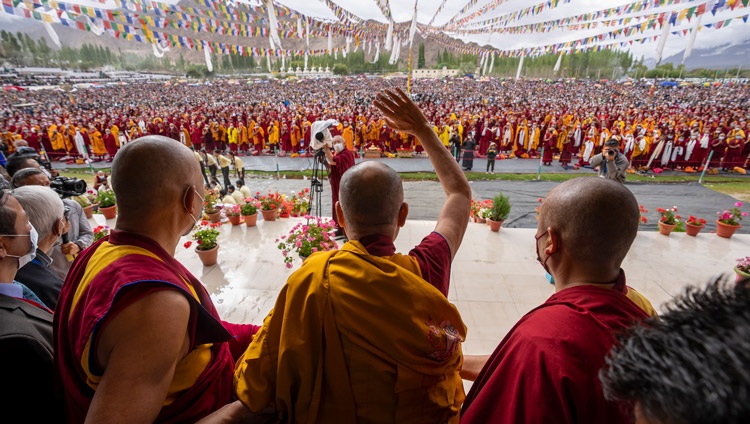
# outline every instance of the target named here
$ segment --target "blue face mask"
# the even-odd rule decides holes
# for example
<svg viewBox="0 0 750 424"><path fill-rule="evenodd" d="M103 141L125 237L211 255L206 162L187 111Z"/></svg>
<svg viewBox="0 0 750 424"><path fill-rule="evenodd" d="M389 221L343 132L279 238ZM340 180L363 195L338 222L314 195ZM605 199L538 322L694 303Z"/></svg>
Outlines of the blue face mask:
<svg viewBox="0 0 750 424"><path fill-rule="evenodd" d="M550 284L554 285L555 283L554 278L549 272L545 272L546 276L547 279Z"/></svg>

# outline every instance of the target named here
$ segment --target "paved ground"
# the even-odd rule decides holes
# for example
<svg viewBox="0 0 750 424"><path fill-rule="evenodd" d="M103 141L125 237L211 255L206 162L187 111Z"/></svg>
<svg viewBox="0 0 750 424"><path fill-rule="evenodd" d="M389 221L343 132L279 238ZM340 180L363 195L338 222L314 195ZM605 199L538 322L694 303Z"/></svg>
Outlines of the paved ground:
<svg viewBox="0 0 750 424"><path fill-rule="evenodd" d="M700 174L689 174L695 177L695 182L675 184L659 184L657 175L653 184L626 182L626 186L634 193L640 204L648 210L648 223L641 226L644 231L656 231L659 215L655 212L658 207L668 208L676 205L683 216L693 215L708 220L706 232L715 230L716 211L731 208L737 199L706 188L697 183ZM501 192L509 196L512 204L511 214L504 226L510 228L536 228L535 210L539 198L543 198L558 183L545 181L531 181L521 182L494 180L471 182L476 200L491 198ZM310 180L286 178L285 172L313 169L313 158L297 158L266 156L249 157L243 156L246 170L274 172L278 164L278 178L268 176L255 178L249 176L245 181L252 190L264 193L270 190L290 194L311 187ZM418 220L436 220L444 199L443 191L437 181L404 182L406 200L410 205L410 218ZM435 172L428 158L378 159L400 172ZM538 173L539 161L530 159L509 159L497 161L496 172L511 173ZM584 176L594 176L595 172L587 168L564 170L558 165L541 168L541 173L568 173ZM322 216L332 216L330 184L324 181L321 212ZM476 158L474 165L475 172L484 170L486 160ZM68 165L57 162L52 165L57 168L84 168L88 165ZM98 162L93 164L94 169L108 167L110 163ZM663 175L689 175L676 171L666 171ZM738 233L750 233L750 226L744 226ZM740 177L750 177L731 174Z"/></svg>

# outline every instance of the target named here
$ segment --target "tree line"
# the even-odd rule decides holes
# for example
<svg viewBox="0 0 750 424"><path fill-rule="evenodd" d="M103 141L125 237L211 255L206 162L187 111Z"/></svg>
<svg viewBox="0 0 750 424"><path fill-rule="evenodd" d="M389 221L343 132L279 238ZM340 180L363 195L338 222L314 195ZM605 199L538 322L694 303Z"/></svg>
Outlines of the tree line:
<svg viewBox="0 0 750 424"><path fill-rule="evenodd" d="M225 74L239 74L268 72L267 59L248 56L221 54L211 54L214 71L209 72L202 57L190 61L176 48L159 58L151 54L142 54L115 52L110 47L92 43L85 43L79 48L65 46L59 49L49 46L44 36L34 41L29 35L0 30L0 59L15 66L39 66L86 71L107 66L122 70L175 72L192 77L206 77L216 73ZM643 63L643 59L635 60L630 52L615 50L602 50L563 55L559 71L554 70L558 57L557 53L525 58L521 76L529 78L575 78L614 79L626 76L637 78L705 78L750 77L750 69L732 69L726 70L696 69L688 71L681 65L676 67L669 62L649 70ZM356 52L335 55L327 54L308 57L308 68L328 67L337 75L407 71L408 59L403 58L396 64L389 64L391 52L381 51L378 60L373 62L373 51L366 55L364 49ZM427 63L425 43L420 43L412 60L412 68L458 69L464 74L474 74L480 63L479 56L473 54L457 53L447 49L440 49L431 64ZM488 75L500 77L515 77L520 58L498 57L494 60L491 74L487 63L486 69ZM287 57L284 62L279 58L271 58L272 71L279 71L283 64L286 70L304 69L304 57Z"/></svg>

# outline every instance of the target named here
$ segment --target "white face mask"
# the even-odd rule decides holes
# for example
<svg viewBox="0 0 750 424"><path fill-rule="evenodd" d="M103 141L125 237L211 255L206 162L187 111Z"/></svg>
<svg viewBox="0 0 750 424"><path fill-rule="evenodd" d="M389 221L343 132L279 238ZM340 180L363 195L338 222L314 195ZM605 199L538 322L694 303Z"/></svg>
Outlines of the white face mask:
<svg viewBox="0 0 750 424"><path fill-rule="evenodd" d="M342 144L339 143L334 145L334 150L338 153L342 152L344 147Z"/></svg>
<svg viewBox="0 0 750 424"><path fill-rule="evenodd" d="M30 223L31 227L30 233L27 235L2 235L8 237L29 237L31 242L30 251L25 254L26 255L21 256L6 254L6 256L10 257L14 257L18 259L18 267L19 269L30 262L35 258L36 254L38 239L38 234L34 227Z"/></svg>

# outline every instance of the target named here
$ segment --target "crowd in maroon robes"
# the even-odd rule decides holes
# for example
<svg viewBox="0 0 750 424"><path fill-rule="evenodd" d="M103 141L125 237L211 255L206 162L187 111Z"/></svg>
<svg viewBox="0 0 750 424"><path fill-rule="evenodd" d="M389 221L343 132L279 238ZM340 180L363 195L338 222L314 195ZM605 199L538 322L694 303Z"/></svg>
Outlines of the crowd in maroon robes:
<svg viewBox="0 0 750 424"><path fill-rule="evenodd" d="M445 145L458 150L469 137L475 141L477 157L483 157L491 141L497 144L500 158L541 158L545 165L556 161L563 166L586 166L589 158L600 151L605 140L615 137L635 168L670 168L690 171L699 169L711 155L710 168L747 168L750 151L747 125L750 88L744 85L662 87L639 82L547 81L457 78L441 80L415 80L411 91ZM110 159L122 144L149 133L171 137L197 149L234 151L240 154L300 154L309 145L311 122L332 118L342 123L331 132L345 136L348 148L359 153L370 148L385 154L422 149L414 138L390 129L371 105L375 95L383 89L395 85L405 85L405 79L358 78L301 80L270 80L248 84L218 80L202 83L146 82L87 89L2 92L0 128L3 143L10 153L13 139L24 138L33 148L44 149L51 158L74 159L83 155L74 139L79 129L88 154L95 160ZM11 105L31 103L36 105L17 109ZM103 145L91 142L103 138Z"/></svg>

